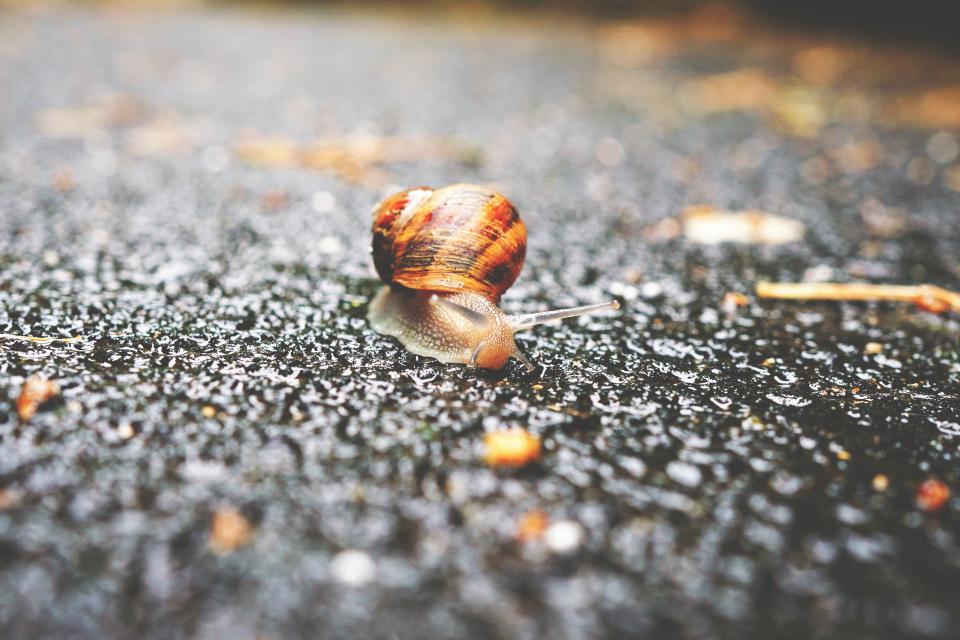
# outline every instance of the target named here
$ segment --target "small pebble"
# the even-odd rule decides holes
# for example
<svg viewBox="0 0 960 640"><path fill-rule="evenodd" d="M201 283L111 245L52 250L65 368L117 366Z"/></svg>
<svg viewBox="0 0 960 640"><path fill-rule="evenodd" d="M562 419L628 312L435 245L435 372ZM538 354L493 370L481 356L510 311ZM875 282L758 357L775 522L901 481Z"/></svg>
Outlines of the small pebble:
<svg viewBox="0 0 960 640"><path fill-rule="evenodd" d="M41 376L35 376L25 380L16 404L18 417L24 422L29 421L37 412L41 405L59 394L59 388L57 384Z"/></svg>
<svg viewBox="0 0 960 640"><path fill-rule="evenodd" d="M692 488L698 487L702 480L702 473L695 465L679 461L673 461L667 465L666 470L667 475L674 481L684 486Z"/></svg>
<svg viewBox="0 0 960 640"><path fill-rule="evenodd" d="M359 550L346 550L339 553L331 560L330 569L333 576L338 582L351 586L362 586L371 582L375 579L377 573L375 564L368 554Z"/></svg>
<svg viewBox="0 0 960 640"><path fill-rule="evenodd" d="M315 212L323 214L333 212L336 206L336 199L334 195L327 191L317 191L312 194L311 201L312 208Z"/></svg>
<svg viewBox="0 0 960 640"><path fill-rule="evenodd" d="M21 493L14 489L0 489L0 511L16 507L21 503L22 498Z"/></svg>
<svg viewBox="0 0 960 640"><path fill-rule="evenodd" d="M318 252L325 255L329 255L339 253L342 249L342 245L336 237L330 236L322 236L317 245Z"/></svg>
<svg viewBox="0 0 960 640"><path fill-rule="evenodd" d="M928 141L926 149L929 157L939 164L948 164L956 159L960 154L960 146L955 136L946 131L940 131L932 136Z"/></svg>
<svg viewBox="0 0 960 640"><path fill-rule="evenodd" d="M544 540L548 549L554 553L561 554L569 554L574 552L582 545L585 535L584 529L579 523L569 520L562 520L548 527L544 535Z"/></svg>
<svg viewBox="0 0 960 640"><path fill-rule="evenodd" d="M640 289L640 295L646 299L651 299L659 297L663 294L663 288L661 284L657 282L647 282L642 285Z"/></svg>
<svg viewBox="0 0 960 640"><path fill-rule="evenodd" d="M208 540L208 548L219 556L227 555L249 544L253 538L254 529L252 525L240 512L233 508L227 506L218 508L214 514L211 522Z"/></svg>
<svg viewBox="0 0 960 640"><path fill-rule="evenodd" d="M607 167L614 167L618 165L623 161L625 153L623 146L619 141L613 138L605 138L596 145L595 156L599 163Z"/></svg>
<svg viewBox="0 0 960 640"><path fill-rule="evenodd" d="M485 461L492 466L499 466L520 467L540 459L541 446L539 437L519 428L507 430L497 431L486 434L484 438L485 451Z"/></svg>
<svg viewBox="0 0 960 640"><path fill-rule="evenodd" d="M536 510L527 513L522 516L518 524L516 535L517 540L521 542L527 542L542 539L549 523L549 518L547 514L542 511Z"/></svg>
<svg viewBox="0 0 960 640"><path fill-rule="evenodd" d="M883 349L883 344L876 342L868 342L865 346L864 350L865 354L874 355L882 353Z"/></svg>
<svg viewBox="0 0 960 640"><path fill-rule="evenodd" d="M924 511L935 512L943 508L949 499L950 495L950 490L948 486L942 482L936 479L928 479L920 485L917 491L916 498L916 505Z"/></svg>
<svg viewBox="0 0 960 640"><path fill-rule="evenodd" d="M873 477L872 483L873 489L878 492L882 492L886 491L889 486L889 478L884 474L878 474Z"/></svg>

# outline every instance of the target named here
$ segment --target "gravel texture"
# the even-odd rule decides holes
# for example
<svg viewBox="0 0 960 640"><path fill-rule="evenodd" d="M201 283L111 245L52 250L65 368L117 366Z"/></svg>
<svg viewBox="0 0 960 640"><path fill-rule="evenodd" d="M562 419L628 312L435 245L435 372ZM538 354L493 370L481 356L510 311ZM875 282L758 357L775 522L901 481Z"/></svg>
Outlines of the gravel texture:
<svg viewBox="0 0 960 640"><path fill-rule="evenodd" d="M0 334L0 461L0 625L6 638L245 638L956 637L960 628L960 500L931 505L920 488L929 479L960 493L960 322L907 304L760 301L752 293L758 279L929 283L960 290L958 65L927 52L745 27L726 12L669 22L595 23L545 16L391 14L343 10L256 11L197 9L164 12L24 9L0 12ZM493 185L514 200L529 228L528 264L502 303L512 313L619 298L622 310L525 332L518 341L538 369L486 373L419 358L366 327L366 305L379 286L369 262L369 210L380 197L398 188L465 181ZM680 234L680 213L692 205L770 212L805 224L804 240L784 244L694 244ZM324 138L329 145L384 138L455 140L458 146L403 157L404 142L380 159L355 149L327 160L251 160L244 143L265 151ZM518 425L542 438L541 460L521 469L494 469L484 461L484 433ZM59 393L25 421L16 412L22 384L38 374L57 382ZM9 336L83 338L38 344Z"/></svg>

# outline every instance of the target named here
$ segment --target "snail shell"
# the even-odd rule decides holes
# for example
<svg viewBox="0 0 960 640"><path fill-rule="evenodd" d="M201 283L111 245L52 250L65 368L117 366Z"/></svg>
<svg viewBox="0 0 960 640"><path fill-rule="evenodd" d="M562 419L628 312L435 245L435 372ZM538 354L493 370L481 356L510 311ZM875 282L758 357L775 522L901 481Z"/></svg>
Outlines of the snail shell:
<svg viewBox="0 0 960 640"><path fill-rule="evenodd" d="M479 293L495 304L514 282L522 269L526 252L526 229L513 205L502 195L480 186L460 184L434 190L422 187L404 191L389 197L375 210L372 248L374 264L383 282L415 290L454 293L461 292Z"/></svg>
<svg viewBox="0 0 960 640"><path fill-rule="evenodd" d="M502 195L481 186L460 184L438 189L418 187L389 196L374 209L372 252L374 264L381 279L387 284L372 300L367 315L373 329L382 334L395 336L410 352L448 362L500 370L512 356L520 360L531 372L534 367L518 349L513 337L516 332L544 322L619 307L616 301L582 307L522 315L506 315L497 306L501 296L514 282L522 269L526 250L526 229L512 204Z"/></svg>

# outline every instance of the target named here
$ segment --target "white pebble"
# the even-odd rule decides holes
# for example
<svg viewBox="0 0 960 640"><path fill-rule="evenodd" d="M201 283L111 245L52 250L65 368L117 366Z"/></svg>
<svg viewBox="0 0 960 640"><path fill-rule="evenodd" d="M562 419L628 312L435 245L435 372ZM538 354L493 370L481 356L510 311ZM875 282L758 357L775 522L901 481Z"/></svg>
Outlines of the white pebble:
<svg viewBox="0 0 960 640"><path fill-rule="evenodd" d="M663 294L663 288L661 284L657 282L645 282L640 289L640 295L644 298L649 299L658 297Z"/></svg>
<svg viewBox="0 0 960 640"><path fill-rule="evenodd" d="M620 463L624 470L625 470L633 476L639 478L646 474L646 466L640 459L634 458L623 458Z"/></svg>
<svg viewBox="0 0 960 640"><path fill-rule="evenodd" d="M617 140L609 137L603 139L596 145L595 152L596 159L603 165L607 167L614 167L618 165L623 161L625 153L623 145Z"/></svg>
<svg viewBox="0 0 960 640"><path fill-rule="evenodd" d="M940 131L932 136L929 140L927 146L927 152L931 159L941 164L948 164L960 156L960 144L952 134L946 131Z"/></svg>
<svg viewBox="0 0 960 640"><path fill-rule="evenodd" d="M583 527L577 522L569 520L564 520L552 524L546 531L544 535L544 540L548 549L554 553L561 554L568 554L577 550L583 542L585 535Z"/></svg>
<svg viewBox="0 0 960 640"><path fill-rule="evenodd" d="M42 254L42 259L45 265L49 267L53 267L60 263L60 258L56 251L48 250Z"/></svg>
<svg viewBox="0 0 960 640"><path fill-rule="evenodd" d="M693 488L698 486L702 479L702 474L698 467L689 463L678 461L673 461L667 465L666 470L667 475L674 481L687 487Z"/></svg>
<svg viewBox="0 0 960 640"><path fill-rule="evenodd" d="M827 282L836 278L834 268L827 265L820 264L806 269L803 275L802 280L805 282Z"/></svg>
<svg viewBox="0 0 960 640"><path fill-rule="evenodd" d="M376 578L376 565L369 555L362 551L356 550L346 550L337 554L331 561L330 568L333 577L339 582L352 586L363 586Z"/></svg>
<svg viewBox="0 0 960 640"><path fill-rule="evenodd" d="M330 213L336 208L336 199L334 195L326 191L317 191L312 194L311 202L313 210L318 213Z"/></svg>
<svg viewBox="0 0 960 640"><path fill-rule="evenodd" d="M330 236L324 236L319 239L317 246L317 251L322 254L329 255L339 253L342 249L342 245L336 237Z"/></svg>

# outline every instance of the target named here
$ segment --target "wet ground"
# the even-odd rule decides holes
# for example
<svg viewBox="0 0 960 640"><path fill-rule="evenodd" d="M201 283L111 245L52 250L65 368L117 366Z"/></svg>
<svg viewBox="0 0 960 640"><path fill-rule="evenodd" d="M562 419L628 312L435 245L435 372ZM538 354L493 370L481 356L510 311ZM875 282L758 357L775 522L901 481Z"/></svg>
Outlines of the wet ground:
<svg viewBox="0 0 960 640"><path fill-rule="evenodd" d="M81 10L0 12L0 334L0 460L0 623L4 637L286 638L955 637L960 633L960 500L930 500L930 485L960 492L960 320L908 304L760 301L752 293L758 279L928 283L960 289L959 65L934 53L746 26L723 11L688 20L602 24L549 16L386 14L338 11L197 10L163 13ZM519 344L538 366L530 375L515 361L497 375L414 357L366 327L365 307L379 286L368 260L370 207L393 188L461 181L492 184L516 202L530 231L527 266L502 303L512 313L619 298L622 310L523 333ZM768 212L804 223L804 239L783 244L699 244L683 236L682 213L693 205ZM543 439L541 461L518 471L491 468L482 457L484 432L521 425ZM25 379L38 374L57 382L59 394L23 420L15 407ZM11 336L83 338L39 344Z"/></svg>

